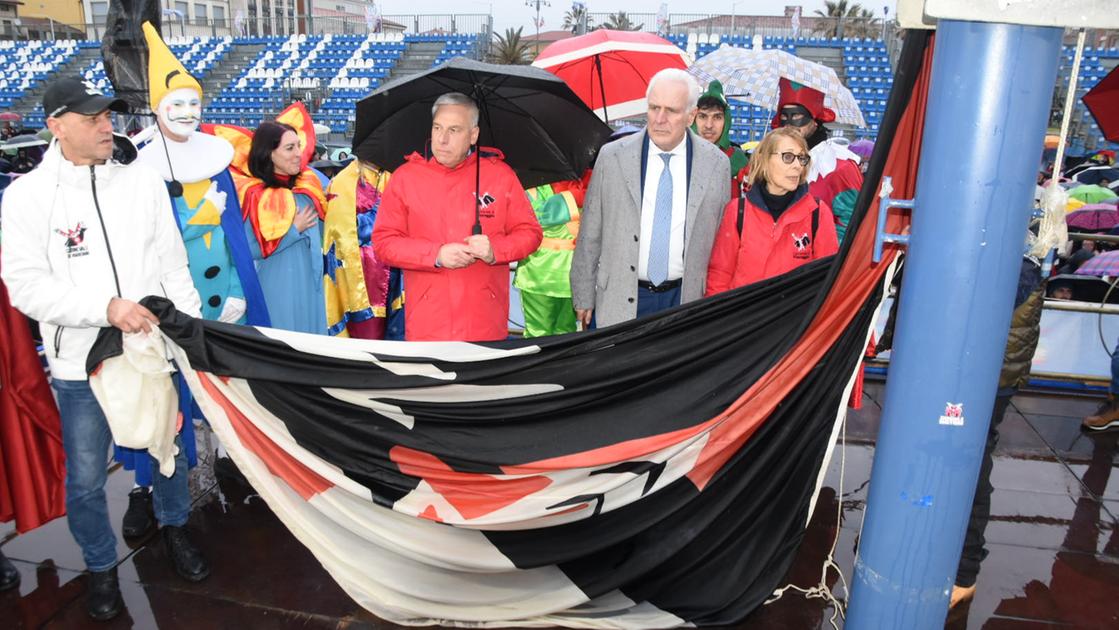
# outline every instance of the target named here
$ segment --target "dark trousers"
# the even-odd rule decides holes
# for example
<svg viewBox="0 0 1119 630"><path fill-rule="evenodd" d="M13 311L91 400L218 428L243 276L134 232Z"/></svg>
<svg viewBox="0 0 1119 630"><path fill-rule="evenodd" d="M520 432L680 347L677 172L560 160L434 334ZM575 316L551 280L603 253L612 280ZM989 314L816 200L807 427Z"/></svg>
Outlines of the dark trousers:
<svg viewBox="0 0 1119 630"><path fill-rule="evenodd" d="M640 286L638 288L638 296L637 317L640 318L679 305L680 303L681 288L678 286L670 290L660 292L656 292Z"/></svg>
<svg viewBox="0 0 1119 630"><path fill-rule="evenodd" d="M985 530L990 516L991 496L993 489L990 479L993 466L993 453L998 442L998 429L1011 401L1012 394L996 396L976 488L974 500L955 581L956 586L969 587L975 584L981 563L989 552L985 547Z"/></svg>
<svg viewBox="0 0 1119 630"><path fill-rule="evenodd" d="M1109 394L1118 399L1119 399L1119 342L1117 342L1115 350L1112 356L1111 369L1111 380L1109 386Z"/></svg>

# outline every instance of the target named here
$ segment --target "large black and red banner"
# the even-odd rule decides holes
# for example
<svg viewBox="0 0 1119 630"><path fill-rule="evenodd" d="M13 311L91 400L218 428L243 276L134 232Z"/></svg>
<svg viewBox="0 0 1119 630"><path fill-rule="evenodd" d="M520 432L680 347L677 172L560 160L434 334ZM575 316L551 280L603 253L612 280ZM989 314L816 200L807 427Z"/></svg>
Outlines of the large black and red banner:
<svg viewBox="0 0 1119 630"><path fill-rule="evenodd" d="M214 430L262 497L355 600L383 619L403 623L639 628L725 624L739 621L778 588L801 539L896 255L871 263L877 183L884 172L892 176L895 196L911 195L927 85L926 35L911 34L901 61L884 129L841 254L782 276L616 327L550 338L485 343L387 342L332 338L196 320L180 314L164 299L144 301L160 318L162 333ZM120 352L120 343L104 337L91 357L93 364ZM890 216L890 231L904 231L906 219Z"/></svg>

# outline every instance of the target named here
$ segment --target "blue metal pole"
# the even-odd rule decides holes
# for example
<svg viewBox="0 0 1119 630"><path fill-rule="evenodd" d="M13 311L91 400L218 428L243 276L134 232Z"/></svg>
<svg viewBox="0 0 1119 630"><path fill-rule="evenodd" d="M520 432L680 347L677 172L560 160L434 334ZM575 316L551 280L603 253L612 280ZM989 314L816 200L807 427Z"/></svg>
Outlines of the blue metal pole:
<svg viewBox="0 0 1119 630"><path fill-rule="evenodd" d="M1036 175L1055 82L1062 30L1056 28L941 20L938 26L912 228L887 387L846 627L850 629L942 629L970 512L1005 347Z"/></svg>

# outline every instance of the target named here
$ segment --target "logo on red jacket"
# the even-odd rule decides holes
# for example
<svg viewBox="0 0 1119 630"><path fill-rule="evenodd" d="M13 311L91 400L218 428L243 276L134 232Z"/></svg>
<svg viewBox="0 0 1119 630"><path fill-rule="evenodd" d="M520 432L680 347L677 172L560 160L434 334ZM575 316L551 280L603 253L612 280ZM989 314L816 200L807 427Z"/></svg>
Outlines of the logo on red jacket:
<svg viewBox="0 0 1119 630"><path fill-rule="evenodd" d="M791 236L793 240L794 250L793 258L806 259L811 255L809 250L811 243L810 235L806 233L799 235L792 233Z"/></svg>
<svg viewBox="0 0 1119 630"><path fill-rule="evenodd" d="M490 193L486 192L481 195L479 206L480 206L479 215L480 217L489 218L493 218L495 215L495 210L490 207L496 200Z"/></svg>
<svg viewBox="0 0 1119 630"><path fill-rule="evenodd" d="M89 254L88 247L84 245L84 234L87 229L80 221L73 229L57 229L54 231L65 239L64 246L66 249L66 253L69 258L84 256Z"/></svg>

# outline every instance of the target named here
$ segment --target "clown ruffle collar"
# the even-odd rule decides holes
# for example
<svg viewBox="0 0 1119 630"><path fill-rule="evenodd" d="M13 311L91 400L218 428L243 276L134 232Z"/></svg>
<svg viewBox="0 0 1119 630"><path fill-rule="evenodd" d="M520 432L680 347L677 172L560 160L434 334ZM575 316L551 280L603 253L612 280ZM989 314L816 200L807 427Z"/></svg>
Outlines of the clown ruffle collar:
<svg viewBox="0 0 1119 630"><path fill-rule="evenodd" d="M139 153L139 161L157 170L165 181L177 180L183 182L195 182L210 178L227 169L234 159L234 148L227 140L199 131L194 132L185 143L167 140L156 130L150 141L142 147ZM169 167L168 156L171 162Z"/></svg>

